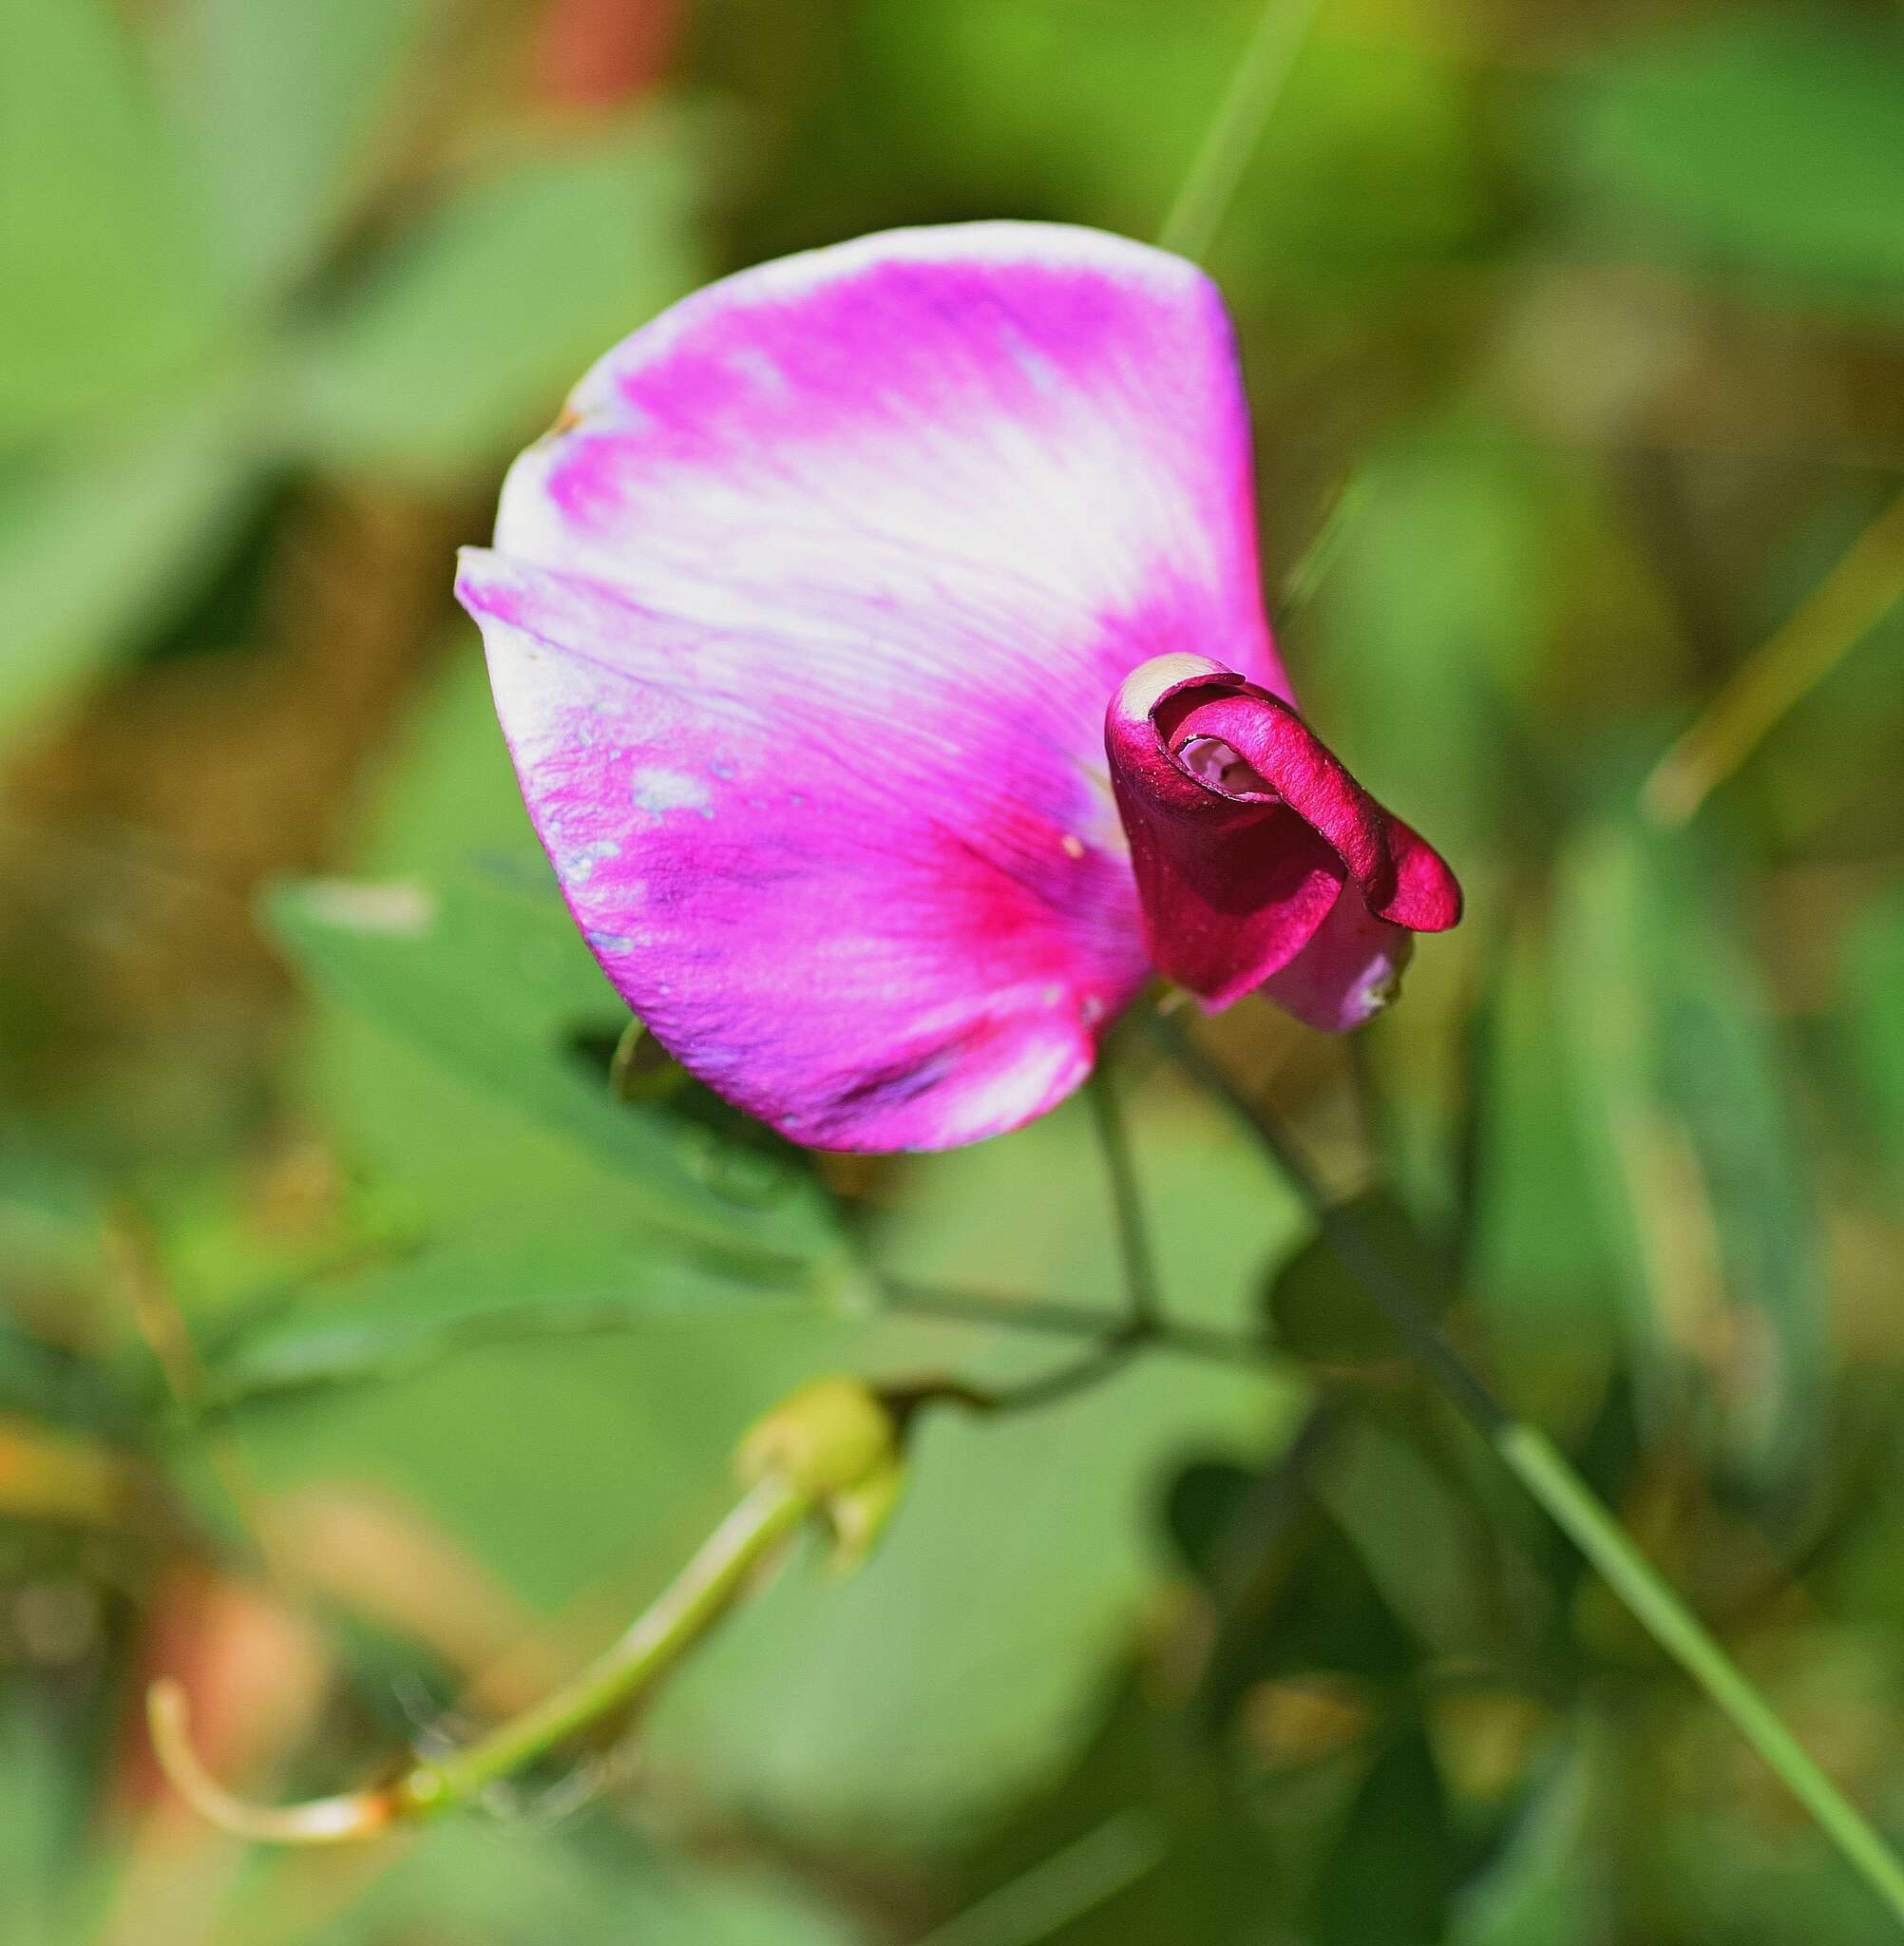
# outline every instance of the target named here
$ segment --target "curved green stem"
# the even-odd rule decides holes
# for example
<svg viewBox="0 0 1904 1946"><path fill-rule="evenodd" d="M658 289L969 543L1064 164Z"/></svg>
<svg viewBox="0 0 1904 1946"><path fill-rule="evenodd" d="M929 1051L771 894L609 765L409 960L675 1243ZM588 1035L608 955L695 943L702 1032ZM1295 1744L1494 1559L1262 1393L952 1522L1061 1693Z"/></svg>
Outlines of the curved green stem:
<svg viewBox="0 0 1904 1946"><path fill-rule="evenodd" d="M885 1307L904 1314L1056 1337L1082 1338L1100 1344L1133 1336L1119 1315L1100 1307L1050 1299L983 1294L947 1288L883 1275L878 1280ZM1145 1346L1214 1362L1243 1364L1257 1364L1270 1347L1265 1338L1163 1317L1141 1333Z"/></svg>
<svg viewBox="0 0 1904 1946"><path fill-rule="evenodd" d="M815 1508L815 1496L783 1474L771 1473L749 1491L660 1597L595 1662L533 1707L447 1757L415 1760L388 1786L281 1807L253 1804L233 1796L208 1774L192 1745L184 1690L174 1681L154 1683L147 1711L154 1749L169 1780L204 1818L233 1835L257 1842L302 1846L355 1842L473 1801L491 1785L641 1698L721 1618L759 1566Z"/></svg>
<svg viewBox="0 0 1904 1946"><path fill-rule="evenodd" d="M1116 1096L1108 1048L1103 1050L1086 1089L1106 1167L1122 1270L1128 1333L1133 1337L1144 1335L1161 1325L1163 1315L1155 1257L1145 1214L1125 1116Z"/></svg>
<svg viewBox="0 0 1904 1946"><path fill-rule="evenodd" d="M1315 12L1319 0L1270 0L1157 235L1158 246L1194 259L1201 258L1209 247L1234 198L1266 123L1280 95Z"/></svg>
<svg viewBox="0 0 1904 1946"><path fill-rule="evenodd" d="M392 1791L404 1815L432 1815L478 1797L486 1788L562 1745L585 1727L622 1710L645 1694L726 1612L759 1566L794 1530L811 1510L809 1498L783 1477L770 1474L744 1497L659 1598L596 1661L540 1703L447 1757L417 1763Z"/></svg>

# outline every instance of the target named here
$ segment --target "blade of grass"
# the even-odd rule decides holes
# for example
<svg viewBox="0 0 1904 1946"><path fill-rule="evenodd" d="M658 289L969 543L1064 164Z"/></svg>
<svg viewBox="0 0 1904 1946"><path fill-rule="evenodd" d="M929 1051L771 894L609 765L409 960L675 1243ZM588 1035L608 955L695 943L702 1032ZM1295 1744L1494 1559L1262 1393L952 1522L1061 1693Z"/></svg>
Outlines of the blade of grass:
<svg viewBox="0 0 1904 1946"><path fill-rule="evenodd" d="M1641 794L1644 812L1655 827L1667 830L1688 822L1713 790L1736 773L1771 730L1854 649L1904 596L1904 496L1899 497L1865 529L1841 561L1782 626L1742 664L1690 728L1669 749L1647 778Z"/></svg>
<svg viewBox="0 0 1904 1946"><path fill-rule="evenodd" d="M1139 1811L1120 1812L991 1893L920 1941L918 1946L1032 1946L1093 1911L1150 1873L1163 1860L1165 1843L1152 1820Z"/></svg>
<svg viewBox="0 0 1904 1946"><path fill-rule="evenodd" d="M1266 121L1283 90L1320 0L1269 0L1225 95L1157 234L1158 246L1198 260L1208 252L1235 197Z"/></svg>

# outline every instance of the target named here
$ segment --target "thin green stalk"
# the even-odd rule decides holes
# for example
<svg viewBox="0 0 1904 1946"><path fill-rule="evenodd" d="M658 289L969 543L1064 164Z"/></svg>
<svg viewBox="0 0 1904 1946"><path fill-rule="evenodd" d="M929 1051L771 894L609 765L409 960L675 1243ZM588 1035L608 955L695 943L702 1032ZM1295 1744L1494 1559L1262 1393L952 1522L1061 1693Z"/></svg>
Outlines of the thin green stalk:
<svg viewBox="0 0 1904 1946"><path fill-rule="evenodd" d="M1822 680L1904 596L1904 496L1900 496L1864 530L1846 555L1789 620L1737 670L1692 726L1663 757L1643 787L1642 807L1654 825L1666 829L1688 822L1713 789L1732 775L1784 715Z"/></svg>
<svg viewBox="0 0 1904 1946"><path fill-rule="evenodd" d="M1335 1205L1277 1123L1171 1022L1152 1014L1152 1031L1189 1073L1214 1091L1256 1137L1299 1194L1348 1269L1435 1378L1557 1526L1570 1537L1657 1644L1697 1683L1805 1807L1821 1831L1894 1916L1904 1923L1904 1868L1869 1821L1845 1798L1713 1636L1646 1557L1577 1471L1540 1431L1515 1420L1443 1336L1403 1280Z"/></svg>
<svg viewBox="0 0 1904 1946"><path fill-rule="evenodd" d="M1504 1461L1664 1650L1693 1678L1799 1801L1816 1823L1898 1920L1904 1923L1904 1867L1874 1826L1844 1796L1711 1634L1647 1559L1583 1479L1542 1432L1522 1422L1502 1427L1492 1441Z"/></svg>
<svg viewBox="0 0 1904 1946"><path fill-rule="evenodd" d="M207 1820L235 1836L260 1842L301 1846L353 1843L470 1802L491 1785L642 1697L722 1616L758 1567L813 1510L815 1497L781 1473L771 1472L751 1489L660 1597L595 1662L541 1702L449 1756L418 1760L387 1786L280 1807L254 1804L231 1795L205 1770L192 1743L184 1690L170 1679L154 1684L147 1706L154 1749L173 1784Z"/></svg>
<svg viewBox="0 0 1904 1946"><path fill-rule="evenodd" d="M1080 1337L1101 1345L1129 1335L1116 1313L1096 1306L1073 1304L1060 1299L1020 1298L966 1292L884 1276L878 1280L885 1307L900 1313L1057 1337ZM1256 1364L1269 1349L1267 1341L1251 1335L1162 1317L1142 1335L1145 1346L1231 1364Z"/></svg>
<svg viewBox="0 0 1904 1946"><path fill-rule="evenodd" d="M650 1688L725 1613L762 1561L787 1538L810 1511L810 1498L781 1475L770 1474L750 1490L660 1597L595 1662L535 1706L449 1756L419 1763L395 1786L402 1816L431 1815L478 1797L486 1787L562 1745L585 1727L625 1708Z"/></svg>
<svg viewBox="0 0 1904 1946"><path fill-rule="evenodd" d="M1093 1312L1092 1345L1081 1356L1051 1371L1006 1387L986 1388L962 1383L951 1389L973 1408L995 1414L1037 1409L1093 1388L1123 1368L1137 1352L1160 1342L1175 1330L1165 1313L1154 1252L1126 1121L1115 1092L1111 1049L1105 1047L1085 1089L1105 1163L1120 1264L1123 1310L1121 1321Z"/></svg>
<svg viewBox="0 0 1904 1946"><path fill-rule="evenodd" d="M1125 1117L1116 1096L1108 1045L1086 1089L1106 1167L1118 1245L1129 1331L1134 1336L1152 1332L1163 1320L1158 1275Z"/></svg>
<svg viewBox="0 0 1904 1946"><path fill-rule="evenodd" d="M1148 1813L1125 1810L981 1898L920 1942L918 1946L1032 1946L1101 1906L1159 1866L1168 1849L1163 1834Z"/></svg>
<svg viewBox="0 0 1904 1946"><path fill-rule="evenodd" d="M1158 246L1197 260L1207 253L1234 198L1266 123L1282 91L1317 8L1318 0L1270 0L1158 233Z"/></svg>
<svg viewBox="0 0 1904 1946"><path fill-rule="evenodd" d="M1383 1313L1397 1334L1475 1423L1491 1438L1513 1418L1504 1405L1443 1337L1404 1281L1368 1243L1358 1225L1328 1198L1276 1121L1236 1086L1228 1074L1171 1021L1153 1012L1146 1016L1152 1032L1180 1067L1242 1120L1304 1201L1330 1247Z"/></svg>
<svg viewBox="0 0 1904 1946"><path fill-rule="evenodd" d="M983 1387L968 1382L957 1382L944 1387L941 1393L990 1417L1041 1409L1075 1395L1091 1390L1124 1368L1148 1342L1141 1336L1115 1334L1091 1350L1047 1373L1005 1386Z"/></svg>

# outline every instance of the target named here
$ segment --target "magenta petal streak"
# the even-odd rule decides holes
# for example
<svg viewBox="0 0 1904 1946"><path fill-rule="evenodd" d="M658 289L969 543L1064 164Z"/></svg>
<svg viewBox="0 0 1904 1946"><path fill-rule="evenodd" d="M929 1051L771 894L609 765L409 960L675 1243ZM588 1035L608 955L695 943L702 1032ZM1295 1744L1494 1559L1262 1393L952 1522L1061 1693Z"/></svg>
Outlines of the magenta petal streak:
<svg viewBox="0 0 1904 1946"><path fill-rule="evenodd" d="M1105 741L1116 802L1129 836L1149 950L1159 968L1218 1010L1259 985L1303 1019L1332 1030L1358 1024L1391 996L1414 931L1444 929L1460 918L1460 893L1448 867L1414 831L1370 798L1283 697L1200 655L1160 656L1133 672L1111 701Z"/></svg>

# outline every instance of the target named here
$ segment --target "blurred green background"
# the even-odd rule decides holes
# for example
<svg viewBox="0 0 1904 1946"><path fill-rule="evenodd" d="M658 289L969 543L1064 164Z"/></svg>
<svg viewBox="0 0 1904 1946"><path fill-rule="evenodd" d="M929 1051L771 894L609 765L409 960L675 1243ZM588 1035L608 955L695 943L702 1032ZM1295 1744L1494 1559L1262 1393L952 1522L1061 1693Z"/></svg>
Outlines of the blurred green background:
<svg viewBox="0 0 1904 1946"><path fill-rule="evenodd" d="M1063 1342L882 1312L858 1264L990 1293L1113 1304L1118 1272L1090 1116L1077 1107L981 1151L873 1164L790 1155L691 1090L646 1108L610 1104L617 1002L566 925L524 822L448 575L454 544L484 538L502 468L597 352L718 271L892 223L1022 214L1153 235L1257 17L1229 0L0 0L0 1939L8 1946L1590 1946L1887 1940L1895 1931L1761 1769L1371 1327L1286 1192L1218 1112L1133 1048L1124 1077L1172 1308L1275 1343L1259 1369L1152 1355L1092 1393L1000 1424L929 1421L889 1543L844 1585L801 1557L729 1627L616 1758L581 1753L409 1843L301 1857L248 1852L197 1822L157 1781L139 1722L145 1679L184 1676L216 1769L267 1798L337 1787L404 1745L520 1705L611 1636L721 1513L732 1440L803 1374L1049 1369ZM1897 495L1904 477L1904 21L1886 4L1323 0L1209 260L1237 314L1258 422L1268 592L1306 708L1362 777L1456 861L1471 917L1419 953L1404 1004L1349 1046L1249 1003L1205 1031L1232 1072L1288 1116L1340 1194L1450 1303L1449 1328L1508 1398L1562 1441L1842 1784L1904 1840L1904 630ZM1773 638L1760 668L1818 676L1687 818L1642 814L1647 773Z"/></svg>

